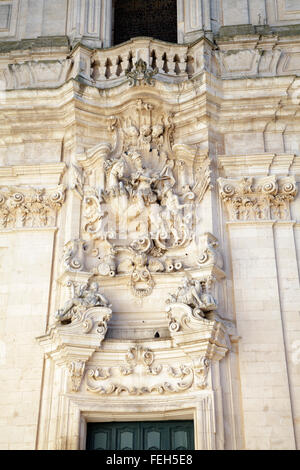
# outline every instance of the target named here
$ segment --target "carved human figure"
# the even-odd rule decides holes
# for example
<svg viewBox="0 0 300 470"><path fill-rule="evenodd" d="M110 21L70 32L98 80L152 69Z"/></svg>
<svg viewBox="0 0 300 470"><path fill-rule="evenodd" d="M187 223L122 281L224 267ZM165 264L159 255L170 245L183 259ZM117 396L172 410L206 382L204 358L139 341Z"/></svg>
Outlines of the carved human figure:
<svg viewBox="0 0 300 470"><path fill-rule="evenodd" d="M113 196L123 195L127 193L124 186L124 178L125 162L123 158L121 158L112 163L108 171L107 183L106 188L107 192Z"/></svg>
<svg viewBox="0 0 300 470"><path fill-rule="evenodd" d="M63 321L67 320L72 319L74 313L74 308L78 307L82 307L86 309L99 306L102 307L108 307L109 303L105 296L99 292L99 286L97 282L92 282L89 287L88 283L80 287L78 293L75 292L74 284L72 284L73 291L73 295L71 299L67 301L64 307L56 312L55 316L58 320Z"/></svg>
<svg viewBox="0 0 300 470"><path fill-rule="evenodd" d="M163 143L164 126L163 121L163 117L161 116L160 120L161 121L154 125L153 124L152 131L152 140L154 144L158 147L160 147Z"/></svg>
<svg viewBox="0 0 300 470"><path fill-rule="evenodd" d="M200 297L202 304L201 310L205 312L211 311L216 309L217 305L215 300L211 294L209 293L211 292L204 291L200 281L195 279L194 284L197 292Z"/></svg>
<svg viewBox="0 0 300 470"><path fill-rule="evenodd" d="M140 145L142 146L146 146L147 149L150 148L149 143L150 145L151 139L152 130L151 127L147 124L143 124L140 129Z"/></svg>
<svg viewBox="0 0 300 470"><path fill-rule="evenodd" d="M137 152L134 152L130 155L135 167L136 172L132 174L131 182L133 189L133 194L136 198L139 206L142 208L156 201L157 197L152 188L152 184L158 179L158 174L147 168L143 167L141 155Z"/></svg>
<svg viewBox="0 0 300 470"><path fill-rule="evenodd" d="M199 307L201 308L202 304L202 303L196 288L192 281L187 277L186 276L183 280L183 284L177 290L177 292L169 297L171 303L177 302L186 304L194 308Z"/></svg>
<svg viewBox="0 0 300 470"><path fill-rule="evenodd" d="M177 290L175 294L171 294L167 299L167 303L183 303L189 306L194 309L199 309L204 312L216 309L216 303L211 294L207 293L202 290L201 282L197 280L190 280L187 276L183 280L183 284Z"/></svg>
<svg viewBox="0 0 300 470"><path fill-rule="evenodd" d="M162 198L162 204L164 207L163 218L169 227L169 231L173 234L174 239L174 243L177 244L181 237L181 230L184 220L182 213L182 209L186 208L186 204L181 204L177 195L173 193L172 187L168 187Z"/></svg>

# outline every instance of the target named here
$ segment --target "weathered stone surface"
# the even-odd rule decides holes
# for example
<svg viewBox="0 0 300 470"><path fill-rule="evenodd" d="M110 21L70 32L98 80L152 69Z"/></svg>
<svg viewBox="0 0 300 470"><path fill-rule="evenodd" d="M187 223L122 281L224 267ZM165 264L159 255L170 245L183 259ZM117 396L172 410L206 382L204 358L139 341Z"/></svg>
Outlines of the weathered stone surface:
<svg viewBox="0 0 300 470"><path fill-rule="evenodd" d="M68 2L68 15L65 1L1 1L12 8L9 25L5 9L0 10L0 41L0 449L85 449L85 420L124 420L192 418L196 421L195 448L200 449L294 449L300 446L300 342L299 338L300 180L300 58L299 13L297 2L277 0L266 13L263 2L242 2L243 8L237 12L237 1L224 1L225 16L213 0L178 1L178 45L141 37L111 47L111 3L104 0ZM55 10L59 7L59 21L55 22ZM17 21L18 10L25 20Z"/></svg>

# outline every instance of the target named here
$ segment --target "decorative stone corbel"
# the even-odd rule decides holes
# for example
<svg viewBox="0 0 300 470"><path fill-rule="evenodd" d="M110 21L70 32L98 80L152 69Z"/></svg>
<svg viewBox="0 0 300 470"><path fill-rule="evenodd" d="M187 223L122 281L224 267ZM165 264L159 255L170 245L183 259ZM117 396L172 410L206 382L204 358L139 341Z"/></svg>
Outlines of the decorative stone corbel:
<svg viewBox="0 0 300 470"><path fill-rule="evenodd" d="M195 361L194 367L195 381L195 385L199 388L204 390L207 386L207 380L209 371L211 364L211 360L206 357L207 356L203 356L198 359L198 361Z"/></svg>
<svg viewBox="0 0 300 470"><path fill-rule="evenodd" d="M51 358L57 366L64 367L69 371L71 382L71 390L75 392L79 391L82 379L87 361L91 358L95 351L99 349L107 331L107 324L110 319L113 311L107 307L92 307L74 316L71 323L67 324L62 324L58 322L50 327L48 333L37 338L38 343L42 346L47 357Z"/></svg>
<svg viewBox="0 0 300 470"><path fill-rule="evenodd" d="M86 362L80 360L76 360L69 363L69 371L72 383L72 391L77 392L79 391L82 380L84 374Z"/></svg>
<svg viewBox="0 0 300 470"><path fill-rule="evenodd" d="M230 342L226 328L221 321L206 319L199 313L186 304L180 303L175 303L167 306L167 313L169 320L169 329L172 337L176 345L184 350L186 354L194 359L197 359L202 356L212 357L219 359L223 358L230 347Z"/></svg>

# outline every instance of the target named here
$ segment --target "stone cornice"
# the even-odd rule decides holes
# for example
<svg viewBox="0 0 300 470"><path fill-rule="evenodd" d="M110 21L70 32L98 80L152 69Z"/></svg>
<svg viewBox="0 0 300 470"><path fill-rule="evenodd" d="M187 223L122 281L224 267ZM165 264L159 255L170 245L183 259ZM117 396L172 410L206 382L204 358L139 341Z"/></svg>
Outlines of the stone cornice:
<svg viewBox="0 0 300 470"><path fill-rule="evenodd" d="M0 186L5 183L6 184L31 184L38 183L40 184L44 182L48 185L54 184L58 184L60 179L64 173L66 169L66 165L63 161L58 163L49 163L34 165L19 165L0 167Z"/></svg>
<svg viewBox="0 0 300 470"><path fill-rule="evenodd" d="M218 168L224 171L224 176L235 176L256 175L267 176L271 174L285 175L292 174L296 174L300 173L300 157L293 154L285 154L263 153L262 154L246 155L218 155Z"/></svg>

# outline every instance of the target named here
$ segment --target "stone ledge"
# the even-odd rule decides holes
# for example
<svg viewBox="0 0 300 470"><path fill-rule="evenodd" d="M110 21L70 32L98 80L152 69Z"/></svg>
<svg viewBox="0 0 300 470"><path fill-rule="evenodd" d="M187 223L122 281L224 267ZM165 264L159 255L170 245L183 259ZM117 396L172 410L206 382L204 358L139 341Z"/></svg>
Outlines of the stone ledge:
<svg viewBox="0 0 300 470"><path fill-rule="evenodd" d="M300 36L300 24L292 25L277 26L261 25L256 25L244 24L246 25L223 26L222 25L218 32L214 37L214 38L217 43L220 38L223 41L227 39L231 41L233 37L238 36L251 36L255 35L272 36L278 35L279 36Z"/></svg>
<svg viewBox="0 0 300 470"><path fill-rule="evenodd" d="M25 39L18 41L0 41L0 53L6 53L11 51L26 50L38 49L45 48L60 48L62 47L70 49L69 41L67 36L52 36L50 37L41 37L30 39Z"/></svg>

